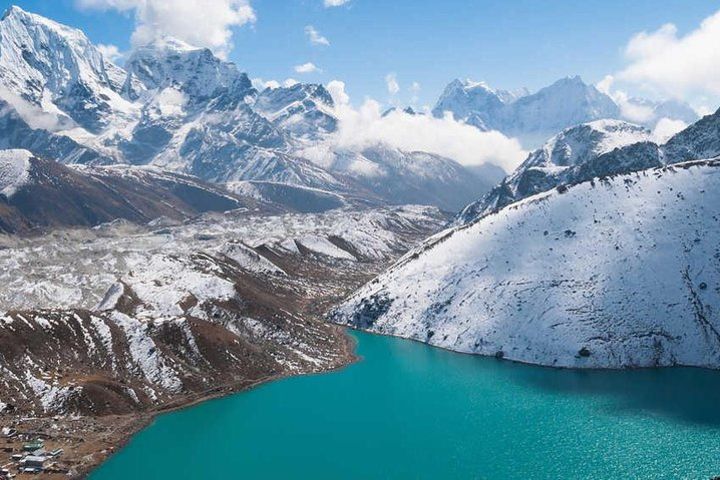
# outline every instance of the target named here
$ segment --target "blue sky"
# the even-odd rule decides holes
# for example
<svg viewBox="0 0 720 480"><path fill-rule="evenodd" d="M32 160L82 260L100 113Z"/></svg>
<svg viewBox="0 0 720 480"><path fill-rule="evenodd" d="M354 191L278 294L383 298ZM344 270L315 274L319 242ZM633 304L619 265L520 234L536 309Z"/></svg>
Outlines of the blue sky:
<svg viewBox="0 0 720 480"><path fill-rule="evenodd" d="M327 82L334 79L344 80L354 102L370 96L382 102L410 103L415 95L417 105L432 104L448 82L454 78L484 80L496 87L538 89L563 76L578 74L593 83L626 67L625 47L633 36L642 31L653 31L670 22L677 26L679 36L698 28L700 22L718 10L718 4L702 0L543 0L352 0L338 7L326 8L321 0L250 0L256 21L233 28L232 49L228 56L253 77L281 80L291 77L303 81ZM14 4L84 30L94 42L117 45L124 52L131 48L130 37L136 25L133 12L79 8L75 0L0 0L2 8ZM309 24L330 41L330 45L312 45L304 31ZM387 89L386 75L395 73L401 90L392 99ZM321 71L308 74L297 73L293 67L308 62L315 64ZM101 3L144 0L86 0ZM410 91L412 82L420 83L419 93ZM629 86L629 90L642 88L637 84Z"/></svg>

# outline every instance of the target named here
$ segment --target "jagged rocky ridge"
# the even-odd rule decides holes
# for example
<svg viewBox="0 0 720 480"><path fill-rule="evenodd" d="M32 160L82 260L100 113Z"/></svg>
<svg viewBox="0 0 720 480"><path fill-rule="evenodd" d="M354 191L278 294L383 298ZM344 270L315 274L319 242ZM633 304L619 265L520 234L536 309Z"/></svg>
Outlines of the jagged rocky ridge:
<svg viewBox="0 0 720 480"><path fill-rule="evenodd" d="M335 322L379 333L399 336L462 352L490 355L542 365L583 368L615 368L684 365L720 368L720 250L716 241L720 234L720 161L702 160L599 179L542 193L512 204L469 225L452 228L429 239L351 297L331 316Z"/></svg>
<svg viewBox="0 0 720 480"><path fill-rule="evenodd" d="M520 167L480 199L466 206L455 219L455 225L471 222L523 198L561 186L583 182L594 178L643 170L648 168L688 161L714 157L720 155L720 111L703 118L672 137L663 146L654 143L649 132L642 127L620 121L602 120L569 128L552 138L541 148L531 153Z"/></svg>
<svg viewBox="0 0 720 480"><path fill-rule="evenodd" d="M463 174L443 177L444 182L433 183L432 171L422 170L430 155L420 152L406 152L385 147L372 148L373 158L364 158L366 151L351 152L373 167L371 179L367 170L346 169L344 162L313 162L302 154L308 146L322 143L338 129L332 97L323 86L303 84L258 90L234 64L220 60L209 49L196 48L173 38L161 38L132 52L123 69L104 58L82 32L14 7L9 8L0 22L0 115L4 148L25 148L40 156L67 163L148 165L195 176L210 182L263 181L328 191L351 197L372 197L385 203L403 204L408 198L394 196L394 189L378 189L379 185L423 184L411 196L420 202L455 211L485 191L488 186L453 160L435 156L435 163ZM397 168L398 163L415 165L411 168Z"/></svg>

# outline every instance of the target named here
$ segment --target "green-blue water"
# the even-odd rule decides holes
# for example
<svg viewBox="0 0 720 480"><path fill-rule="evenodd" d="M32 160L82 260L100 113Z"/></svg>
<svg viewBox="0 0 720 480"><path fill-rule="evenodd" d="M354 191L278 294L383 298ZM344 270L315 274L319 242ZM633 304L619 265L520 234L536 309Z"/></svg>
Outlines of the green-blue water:
<svg viewBox="0 0 720 480"><path fill-rule="evenodd" d="M362 361L336 373L288 379L160 417L90 477L94 480L143 479L444 479L707 479L720 473L720 372L691 369L674 369L613 372L562 371L452 353L408 341L355 333Z"/></svg>

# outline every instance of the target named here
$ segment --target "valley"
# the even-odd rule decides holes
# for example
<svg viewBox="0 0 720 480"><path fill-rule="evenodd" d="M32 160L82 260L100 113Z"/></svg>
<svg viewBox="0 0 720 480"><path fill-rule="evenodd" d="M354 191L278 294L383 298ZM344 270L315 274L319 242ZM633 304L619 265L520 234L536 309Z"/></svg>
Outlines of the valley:
<svg viewBox="0 0 720 480"><path fill-rule="evenodd" d="M720 340L720 116L715 95L679 84L669 90L632 87L631 69L586 82L578 75L547 78L545 64L531 75L482 73L516 88L496 88L484 81L450 79L462 72L428 69L427 44L407 57L423 59L422 75L402 78L385 64L383 100L364 96L319 63L330 60L333 42L308 23L288 37L285 23L269 41L251 0L211 0L198 12L192 2L78 0L50 19L54 3L37 8L43 15L9 4L0 20L0 478L227 478L379 478L505 478L704 478L719 473L717 395ZM657 33L638 33L627 46L627 61L682 40L669 23ZM360 0L320 0L303 15L327 18L372 6ZM393 56L367 41L373 60L342 56L344 68L363 68L355 80L372 84L365 74ZM303 49L311 52L283 82L275 55L295 55ZM250 23L243 48L264 37L266 42L233 54L231 39ZM494 50L474 48L474 74ZM127 34L120 43L97 43L118 30ZM532 53L544 55L533 38Z"/></svg>
<svg viewBox="0 0 720 480"><path fill-rule="evenodd" d="M28 437L44 438L50 446L66 450L58 465L74 475L83 474L107 456L158 413L248 388L279 377L338 369L354 359L352 345L340 328L323 321L324 311L374 275L419 240L437 229L448 219L436 209L425 207L401 207L362 211L342 210L324 214L252 215L241 211L206 215L188 222L165 220L142 226L120 221L93 229L59 230L38 238L3 238L0 263L4 266L1 303L8 309L0 322L3 378L0 387L3 423ZM23 440L15 440L3 463L18 451Z"/></svg>

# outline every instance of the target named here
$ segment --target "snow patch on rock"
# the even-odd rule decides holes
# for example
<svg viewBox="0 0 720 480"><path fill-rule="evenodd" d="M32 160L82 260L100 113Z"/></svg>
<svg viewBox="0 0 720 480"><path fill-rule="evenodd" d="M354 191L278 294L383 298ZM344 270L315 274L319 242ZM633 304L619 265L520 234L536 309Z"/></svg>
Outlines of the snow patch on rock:
<svg viewBox="0 0 720 480"><path fill-rule="evenodd" d="M28 150L0 150L0 193L7 198L11 198L18 190L28 183L30 176L30 160L33 156Z"/></svg>

